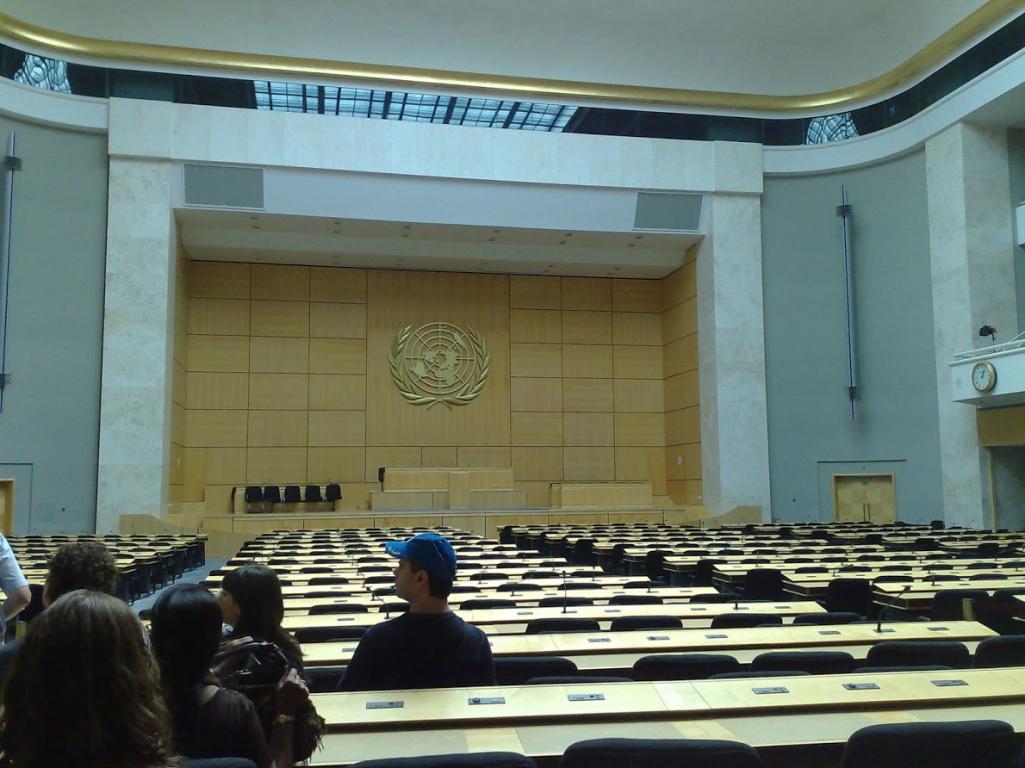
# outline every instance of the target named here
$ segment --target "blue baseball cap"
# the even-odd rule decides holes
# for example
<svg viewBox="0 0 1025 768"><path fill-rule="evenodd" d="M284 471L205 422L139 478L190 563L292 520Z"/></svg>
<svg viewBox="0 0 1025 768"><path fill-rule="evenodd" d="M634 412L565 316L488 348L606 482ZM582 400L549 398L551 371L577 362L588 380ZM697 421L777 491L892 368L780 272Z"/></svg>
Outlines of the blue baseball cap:
<svg viewBox="0 0 1025 768"><path fill-rule="evenodd" d="M435 533L421 533L405 541L389 541L383 546L389 555L414 561L419 565L432 577L446 581L454 580L457 568L456 556L450 542L444 537Z"/></svg>

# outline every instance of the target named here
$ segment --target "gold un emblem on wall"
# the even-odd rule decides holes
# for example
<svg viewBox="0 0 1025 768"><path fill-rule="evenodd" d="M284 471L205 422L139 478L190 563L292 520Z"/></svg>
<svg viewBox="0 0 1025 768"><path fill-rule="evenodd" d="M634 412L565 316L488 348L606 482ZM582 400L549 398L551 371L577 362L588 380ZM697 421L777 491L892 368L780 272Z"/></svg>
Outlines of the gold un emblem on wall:
<svg viewBox="0 0 1025 768"><path fill-rule="evenodd" d="M430 407L438 403L444 403L448 406L468 404L481 392L489 373L490 359L483 337L473 329L463 330L449 323L437 322L422 325L414 330L409 324L398 332L391 346L389 361L392 377L402 396L411 403Z"/></svg>

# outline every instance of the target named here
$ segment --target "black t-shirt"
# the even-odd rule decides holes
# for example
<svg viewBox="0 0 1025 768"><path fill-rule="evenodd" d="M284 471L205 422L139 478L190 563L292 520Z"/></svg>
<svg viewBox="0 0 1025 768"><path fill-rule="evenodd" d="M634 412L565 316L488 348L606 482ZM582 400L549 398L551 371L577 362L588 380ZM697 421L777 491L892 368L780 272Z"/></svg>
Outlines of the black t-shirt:
<svg viewBox="0 0 1025 768"><path fill-rule="evenodd" d="M408 613L373 626L360 641L339 688L343 691L457 687L495 684L495 674L491 651L486 635L478 628L465 622L454 613L428 614Z"/></svg>
<svg viewBox="0 0 1025 768"><path fill-rule="evenodd" d="M265 736L253 703L243 695L231 690L219 689L212 698L201 706L197 718L194 732L189 734L176 734L182 754L190 758L240 757L251 759L259 768L269 768L272 762Z"/></svg>

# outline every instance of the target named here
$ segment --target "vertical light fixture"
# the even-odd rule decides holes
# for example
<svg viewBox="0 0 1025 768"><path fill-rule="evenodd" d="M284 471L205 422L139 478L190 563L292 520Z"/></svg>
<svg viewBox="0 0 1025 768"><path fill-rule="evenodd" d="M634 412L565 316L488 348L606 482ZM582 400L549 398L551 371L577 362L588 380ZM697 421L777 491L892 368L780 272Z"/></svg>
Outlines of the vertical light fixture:
<svg viewBox="0 0 1025 768"><path fill-rule="evenodd" d="M15 154L15 133L11 132L8 137L6 154L3 159L3 192L0 201L0 411L3 410L5 388L8 382L5 362L6 358L6 333L8 309L11 233L12 229L14 173L21 169L21 160Z"/></svg>
<svg viewBox="0 0 1025 768"><path fill-rule="evenodd" d="M843 240L843 254L845 281L849 379L847 393L851 411L851 419L856 421L857 413L856 403L858 396L856 315L853 254L852 243L852 207L848 200L846 185L841 185L841 203L836 209L836 215L841 219Z"/></svg>

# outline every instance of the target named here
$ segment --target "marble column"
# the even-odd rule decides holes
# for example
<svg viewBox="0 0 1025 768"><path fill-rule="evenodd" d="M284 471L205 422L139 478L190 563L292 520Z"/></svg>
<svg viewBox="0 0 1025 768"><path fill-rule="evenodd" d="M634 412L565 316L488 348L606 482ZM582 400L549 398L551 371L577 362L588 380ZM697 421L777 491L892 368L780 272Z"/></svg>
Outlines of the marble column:
<svg viewBox="0 0 1025 768"><path fill-rule="evenodd" d="M144 161L111 157L109 172L108 214L96 529L98 533L117 532L120 514L145 513L160 517L166 504L171 360L172 353L175 250L172 210L172 165L165 161Z"/></svg>
<svg viewBox="0 0 1025 768"><path fill-rule="evenodd" d="M700 244L697 259L703 502L712 515L724 513L738 506L760 506L763 520L771 520L768 449L761 252L760 195L715 193L709 196L711 211L705 240Z"/></svg>
<svg viewBox="0 0 1025 768"><path fill-rule="evenodd" d="M988 485L977 434L975 407L952 401L949 364L955 354L990 343L976 334L984 323L998 327L1001 340L1011 339L1017 330L1008 157L1005 129L959 123L946 129L926 142L926 168L941 471L943 486L943 517L948 525L989 527Z"/></svg>

